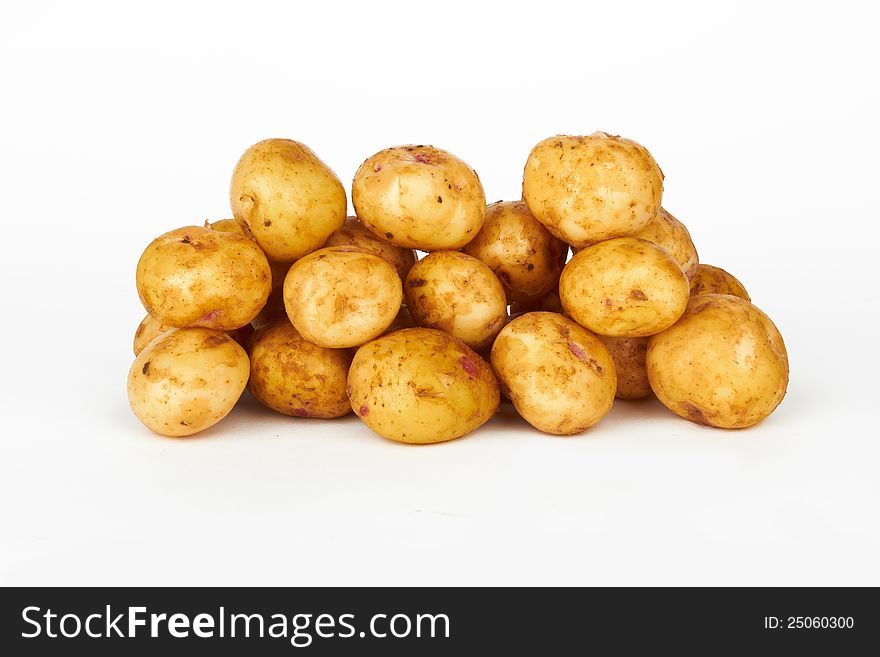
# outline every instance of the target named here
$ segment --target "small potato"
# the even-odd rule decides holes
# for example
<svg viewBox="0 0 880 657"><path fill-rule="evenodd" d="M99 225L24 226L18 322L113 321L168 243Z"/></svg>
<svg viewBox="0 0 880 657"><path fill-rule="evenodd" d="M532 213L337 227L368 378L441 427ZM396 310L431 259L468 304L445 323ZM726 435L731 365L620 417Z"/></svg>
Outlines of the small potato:
<svg viewBox="0 0 880 657"><path fill-rule="evenodd" d="M250 378L247 386L253 398L269 408L289 416L319 418L334 418L347 414L351 409L346 390L348 370L352 359L352 351L345 349L330 349L318 346L304 340L286 317L260 328L252 338L250 348Z"/></svg>
<svg viewBox="0 0 880 657"><path fill-rule="evenodd" d="M490 268L474 257L455 251L437 251L426 256L410 270L405 283L406 304L412 317L418 325L443 330L461 340L471 348L479 351L489 345L504 325L507 309L503 287Z"/></svg>
<svg viewBox="0 0 880 657"><path fill-rule="evenodd" d="M749 295L742 283L732 275L720 268L709 265L699 264L690 282L690 297L695 297L705 294L728 294L750 301Z"/></svg>
<svg viewBox="0 0 880 657"><path fill-rule="evenodd" d="M353 410L373 431L386 438L400 442L421 444L447 441L464 435L484 424L495 412L499 403L499 385L491 367L461 341L443 332L425 328L411 328L396 331L364 345L356 353L348 375L349 396Z"/></svg>
<svg viewBox="0 0 880 657"><path fill-rule="evenodd" d="M270 260L289 263L306 254L321 247L333 231L341 226L346 216L347 202L345 191L336 174L307 147L295 141L284 139L268 139L251 146L241 157L233 172L230 188L230 202L236 221L255 238Z"/></svg>
<svg viewBox="0 0 880 657"><path fill-rule="evenodd" d="M688 279L674 259L662 248L644 240L633 238L617 238L594 244L577 253L565 267L561 276L559 290L561 302L567 314L584 327L603 335L635 337L651 335L671 326L682 314L687 306L689 291Z"/></svg>
<svg viewBox="0 0 880 657"><path fill-rule="evenodd" d="M572 246L579 247L610 238L631 235L643 229L652 221L659 211L663 192L663 174L647 149L633 141L601 132L586 136L556 136L542 141L532 149L525 166L523 181L523 198L531 211L552 233Z"/></svg>
<svg viewBox="0 0 880 657"><path fill-rule="evenodd" d="M147 314L138 326L133 341L133 349L136 357L155 337L174 329L174 327L168 326L153 318L151 315Z"/></svg>
<svg viewBox="0 0 880 657"><path fill-rule="evenodd" d="M128 395L133 412L148 428L162 435L174 437L189 436L206 429L218 422L229 413L244 390L250 369L247 355L239 344L223 332L202 328L186 328L172 331L155 339L136 357L128 376Z"/></svg>
<svg viewBox="0 0 880 657"><path fill-rule="evenodd" d="M693 422L723 428L741 428L751 426L770 415L782 400L786 392L789 374L788 356L782 337L770 318L746 300L725 294L704 294L691 300L683 317L674 326L648 339L647 371L651 386L659 400L673 412Z"/></svg>
<svg viewBox="0 0 880 657"><path fill-rule="evenodd" d="M546 433L564 435L579 433L599 421L610 409L614 399L617 381L614 363L607 349L594 334L561 315L548 312L531 312L514 319L498 335L491 352L491 362L506 394L522 417L534 427Z"/></svg>
<svg viewBox="0 0 880 657"><path fill-rule="evenodd" d="M614 362L617 378L617 398L628 400L644 398L652 394L646 371L647 337L616 337L599 335L599 338L607 348Z"/></svg>
<svg viewBox="0 0 880 657"><path fill-rule="evenodd" d="M688 230L682 223L664 209L660 208L658 215L643 229L631 236L646 240L664 248L680 266L689 279L693 277L698 265L698 255Z"/></svg>
<svg viewBox="0 0 880 657"><path fill-rule="evenodd" d="M323 248L300 259L291 266L284 283L284 304L291 323L306 340L322 347L343 348L358 346L379 336L391 325L400 309L402 301L402 285L396 270L385 259L357 247L337 246Z"/></svg>
<svg viewBox="0 0 880 657"><path fill-rule="evenodd" d="M228 219L217 220L213 222L206 220L203 227L222 232L229 232L247 236L248 235L237 221L234 218Z"/></svg>
<svg viewBox="0 0 880 657"><path fill-rule="evenodd" d="M508 304L527 303L543 297L555 289L568 252L568 245L556 238L533 216L523 201L510 202L498 202L488 206L484 224L477 236L463 248L463 252L480 260L496 274L504 288Z"/></svg>
<svg viewBox="0 0 880 657"><path fill-rule="evenodd" d="M402 281L405 280L407 274L417 260L415 252L411 249L407 249L396 246L378 237L354 217L348 217L342 227L335 231L328 239L324 246L353 246L361 248L383 258L396 268Z"/></svg>
<svg viewBox="0 0 880 657"><path fill-rule="evenodd" d="M476 172L456 156L435 147L410 145L388 148L368 158L357 171L352 185L352 201L357 215L364 226L383 239L400 247L430 251L460 248L469 242L479 231L483 223L486 206L485 194Z"/></svg>
<svg viewBox="0 0 880 657"><path fill-rule="evenodd" d="M136 276L138 294L148 313L165 325L176 327L202 327L223 330L237 329L251 322L264 306L271 290L271 271L267 259L257 244L242 235L202 227L190 226L171 231L159 237L149 244L138 261Z"/></svg>

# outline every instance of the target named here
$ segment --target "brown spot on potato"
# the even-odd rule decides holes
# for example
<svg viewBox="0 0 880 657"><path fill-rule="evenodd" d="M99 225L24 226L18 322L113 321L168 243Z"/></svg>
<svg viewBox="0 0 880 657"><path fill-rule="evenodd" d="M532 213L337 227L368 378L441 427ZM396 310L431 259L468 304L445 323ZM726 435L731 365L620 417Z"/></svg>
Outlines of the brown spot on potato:
<svg viewBox="0 0 880 657"><path fill-rule="evenodd" d="M206 347L215 347L224 344L229 341L229 337L222 335L212 335L205 338L204 343Z"/></svg>
<svg viewBox="0 0 880 657"><path fill-rule="evenodd" d="M150 365L150 361L147 361L144 365L142 369L142 374L146 375L149 371Z"/></svg>
<svg viewBox="0 0 880 657"><path fill-rule="evenodd" d="M644 301L648 299L647 295L640 289L632 289L629 295L631 298L639 300Z"/></svg>
<svg viewBox="0 0 880 657"><path fill-rule="evenodd" d="M298 417L302 417L306 418L311 417L311 413L306 409L301 407L292 410L292 415Z"/></svg>
<svg viewBox="0 0 880 657"><path fill-rule="evenodd" d="M180 241L181 243L186 244L192 244L192 241L189 235L183 237Z"/></svg>
<svg viewBox="0 0 880 657"><path fill-rule="evenodd" d="M264 226L267 227L271 226L272 224L271 220L266 219L263 223Z"/></svg>
<svg viewBox="0 0 880 657"><path fill-rule="evenodd" d="M530 272L534 270L534 264L532 263L528 263L526 267L529 272Z"/></svg>
<svg viewBox="0 0 880 657"><path fill-rule="evenodd" d="M687 419L695 423L707 426L711 425L701 408L689 402L685 402L682 406L682 410L683 410Z"/></svg>
<svg viewBox="0 0 880 657"><path fill-rule="evenodd" d="M385 234L386 238L391 239L394 237L393 233L389 232L386 232Z"/></svg>
<svg viewBox="0 0 880 657"><path fill-rule="evenodd" d="M421 287L427 284L427 280L420 278L414 278L406 282L408 287Z"/></svg>
<svg viewBox="0 0 880 657"><path fill-rule="evenodd" d="M441 195L440 197L438 194L437 201L438 203L442 204L443 200Z"/></svg>
<svg viewBox="0 0 880 657"><path fill-rule="evenodd" d="M369 412L369 407L365 405L361 405L358 410L358 415L362 417L368 416Z"/></svg>

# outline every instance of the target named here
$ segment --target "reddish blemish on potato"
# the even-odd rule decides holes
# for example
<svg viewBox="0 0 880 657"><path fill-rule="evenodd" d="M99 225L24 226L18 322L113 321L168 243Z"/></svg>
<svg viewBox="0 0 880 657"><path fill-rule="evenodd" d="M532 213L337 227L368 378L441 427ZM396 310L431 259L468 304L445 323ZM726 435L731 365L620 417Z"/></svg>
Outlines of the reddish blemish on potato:
<svg viewBox="0 0 880 657"><path fill-rule="evenodd" d="M418 162L423 163L431 163L431 158L428 154L424 153L417 153L413 155L413 159Z"/></svg>
<svg viewBox="0 0 880 657"><path fill-rule="evenodd" d="M307 409L303 408L297 408L292 411L293 415L297 417L311 417L310 413Z"/></svg>
<svg viewBox="0 0 880 657"><path fill-rule="evenodd" d="M587 361L587 356L584 350L580 346L573 342L568 342L568 348L571 353L581 361Z"/></svg>
<svg viewBox="0 0 880 657"><path fill-rule="evenodd" d="M362 404L358 410L358 415L362 417L364 417L368 415L369 414L369 410L368 406Z"/></svg>
<svg viewBox="0 0 880 657"><path fill-rule="evenodd" d="M221 312L218 308L207 313L206 313L197 320L200 323L210 323L215 321L220 318Z"/></svg>
<svg viewBox="0 0 880 657"><path fill-rule="evenodd" d="M643 301L648 299L647 295L642 290L638 289L634 289L630 291L630 297L637 300L641 300Z"/></svg>
<svg viewBox="0 0 880 657"><path fill-rule="evenodd" d="M612 302L609 297L604 299L604 304L606 308L611 308L612 304Z"/></svg>
<svg viewBox="0 0 880 657"><path fill-rule="evenodd" d="M383 169L382 164L378 163L376 163L373 168L374 172L379 172Z"/></svg>
<svg viewBox="0 0 880 657"><path fill-rule="evenodd" d="M471 376L475 377L479 376L479 369L476 362L469 356L466 355L459 358L459 362L463 369Z"/></svg>

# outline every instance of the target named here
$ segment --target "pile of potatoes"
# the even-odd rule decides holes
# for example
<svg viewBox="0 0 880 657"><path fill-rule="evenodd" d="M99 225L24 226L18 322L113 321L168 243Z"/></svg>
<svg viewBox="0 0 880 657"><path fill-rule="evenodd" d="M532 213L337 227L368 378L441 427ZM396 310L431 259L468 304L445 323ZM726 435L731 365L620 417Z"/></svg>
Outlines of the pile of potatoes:
<svg viewBox="0 0 880 657"><path fill-rule="evenodd" d="M603 419L616 399L632 400L654 395L670 410L691 422L723 428L746 428L769 416L785 396L789 369L783 338L767 315L753 305L743 285L725 270L700 263L688 229L661 206L664 175L648 150L634 141L600 132L587 136L555 136L534 146L524 166L522 199L488 205L477 172L451 153L431 146L394 146L365 159L354 177L351 195L356 217L347 217L347 194L335 173L305 145L281 138L258 142L244 153L232 173L230 200L234 218L171 230L148 244L137 265L137 291L148 314L137 329L127 390L133 411L146 426L163 436L193 436L225 418L247 387L254 399L280 414L305 418L337 418L352 411L379 436L405 443L434 443L461 437L491 419L504 396L528 423L547 434L576 435Z"/></svg>

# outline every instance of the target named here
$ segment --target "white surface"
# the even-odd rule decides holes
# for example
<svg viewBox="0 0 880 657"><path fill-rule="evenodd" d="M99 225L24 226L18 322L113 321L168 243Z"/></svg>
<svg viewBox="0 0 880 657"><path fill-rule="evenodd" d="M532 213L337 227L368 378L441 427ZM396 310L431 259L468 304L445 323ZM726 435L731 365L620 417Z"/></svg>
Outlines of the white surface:
<svg viewBox="0 0 880 657"><path fill-rule="evenodd" d="M137 11L122 4L33 3L3 12L0 170L4 247L2 257L3 419L0 483L0 583L17 584L880 584L877 470L880 452L876 423L877 299L878 50L867 3L838 2L828 11L791 3L730 3L719 9L703 3L558 3L545 1L488 8L474 2L329 5L325 3L152 3ZM664 205L690 227L702 259L736 273L786 338L793 367L789 395L773 417L750 431L727 432L697 427L673 416L655 402L619 404L601 424L580 437L563 439L538 434L506 410L493 424L457 442L425 448L404 447L377 438L353 417L323 423L275 416L246 398L227 420L197 439L176 441L152 436L129 412L125 391L132 333L143 313L133 288L136 258L151 238L171 228L228 216L227 181L240 151L261 138L280 135L305 141L348 182L362 159L392 143L432 143L456 152L480 172L489 200L518 198L524 161L533 143L558 132L587 133L599 129L630 136L649 147L667 175Z"/></svg>

